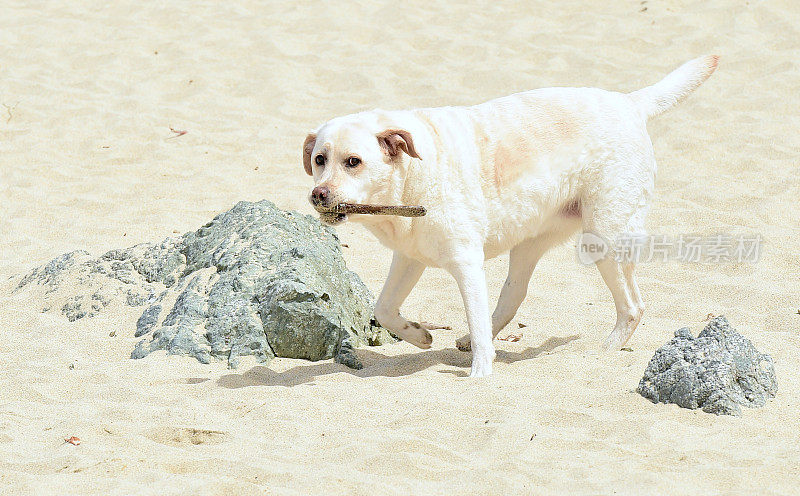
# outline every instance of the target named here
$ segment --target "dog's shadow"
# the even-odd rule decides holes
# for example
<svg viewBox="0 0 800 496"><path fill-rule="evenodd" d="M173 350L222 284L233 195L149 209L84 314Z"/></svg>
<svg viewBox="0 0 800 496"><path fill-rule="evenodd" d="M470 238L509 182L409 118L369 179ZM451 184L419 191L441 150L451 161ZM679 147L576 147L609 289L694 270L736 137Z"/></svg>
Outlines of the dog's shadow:
<svg viewBox="0 0 800 496"><path fill-rule="evenodd" d="M365 367L359 371L329 361L297 366L282 372L276 372L265 366L255 366L244 372L222 375L217 382L220 386L233 389L254 386L278 386L289 387L305 384L311 384L318 377L330 374L346 373L359 377L396 377L408 375L424 370L430 367L443 364L455 368L438 371L460 377L466 377L471 363L471 354L462 352L454 348L393 355L385 355L366 349L357 349L356 353ZM519 352L497 350L496 361L509 364L519 361L532 359L540 355L549 353L579 338L579 334L563 337L550 337L537 347L529 347Z"/></svg>

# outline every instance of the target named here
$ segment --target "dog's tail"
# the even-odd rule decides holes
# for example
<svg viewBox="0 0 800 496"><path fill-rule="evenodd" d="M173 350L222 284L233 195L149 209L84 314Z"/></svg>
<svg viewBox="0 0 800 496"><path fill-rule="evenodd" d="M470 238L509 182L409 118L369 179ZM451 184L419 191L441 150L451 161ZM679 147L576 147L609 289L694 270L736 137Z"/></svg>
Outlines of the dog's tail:
<svg viewBox="0 0 800 496"><path fill-rule="evenodd" d="M714 55L707 55L692 60L684 64L656 84L633 92L629 94L646 119L659 115L674 106L705 81L715 71L720 56Z"/></svg>

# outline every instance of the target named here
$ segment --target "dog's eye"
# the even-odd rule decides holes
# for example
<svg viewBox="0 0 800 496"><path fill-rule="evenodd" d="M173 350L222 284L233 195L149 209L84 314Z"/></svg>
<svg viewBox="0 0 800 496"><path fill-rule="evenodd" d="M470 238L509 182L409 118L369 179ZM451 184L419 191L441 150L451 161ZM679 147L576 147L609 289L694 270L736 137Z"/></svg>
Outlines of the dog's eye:
<svg viewBox="0 0 800 496"><path fill-rule="evenodd" d="M317 155L315 158L315 163L320 166L323 166L325 163L325 159L323 155Z"/></svg>
<svg viewBox="0 0 800 496"><path fill-rule="evenodd" d="M349 157L346 162L347 167L357 167L361 162L360 158L354 157Z"/></svg>

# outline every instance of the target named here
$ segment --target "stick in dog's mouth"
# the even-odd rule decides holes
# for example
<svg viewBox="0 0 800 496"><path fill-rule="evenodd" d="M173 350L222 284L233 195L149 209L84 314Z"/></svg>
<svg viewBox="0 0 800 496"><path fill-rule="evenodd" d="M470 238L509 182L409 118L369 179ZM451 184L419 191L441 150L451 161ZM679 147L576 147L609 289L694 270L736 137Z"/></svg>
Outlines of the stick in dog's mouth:
<svg viewBox="0 0 800 496"><path fill-rule="evenodd" d="M317 212L325 214L338 214L342 215L351 214L392 215L408 217L420 217L426 215L426 209L421 206L382 205L381 205L341 203L330 207L316 206L314 207Z"/></svg>

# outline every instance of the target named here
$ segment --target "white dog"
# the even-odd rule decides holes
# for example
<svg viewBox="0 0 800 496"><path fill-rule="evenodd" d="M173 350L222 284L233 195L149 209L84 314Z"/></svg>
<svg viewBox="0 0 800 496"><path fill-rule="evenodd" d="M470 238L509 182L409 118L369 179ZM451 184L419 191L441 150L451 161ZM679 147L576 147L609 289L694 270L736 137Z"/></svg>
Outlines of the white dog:
<svg viewBox="0 0 800 496"><path fill-rule="evenodd" d="M704 56L686 63L657 84L628 94L592 88L548 88L523 92L470 107L448 107L398 111L368 111L332 119L306 138L303 148L304 168L316 183L309 200L315 205L329 206L344 202L395 205L421 205L427 208L427 216L412 219L392 216L349 215L350 219L361 223L394 252L390 272L375 307L375 319L402 339L422 348L429 348L433 339L428 330L439 326L409 322L398 311L427 266L444 268L456 279L465 307L470 334L456 341L460 350L473 350L471 377L490 375L495 354L492 340L513 317L526 294L534 266L543 254L581 229L612 241L625 233L644 233L644 221L657 167L645 122L670 108L705 81L717 67L718 56ZM617 263L611 253L596 264L614 299L617 315L615 327L605 342L607 348L618 349L629 339L641 319L644 307L631 263ZM510 250L509 272L491 319L483 262ZM331 225L346 221L347 215L323 213L320 219Z"/></svg>

